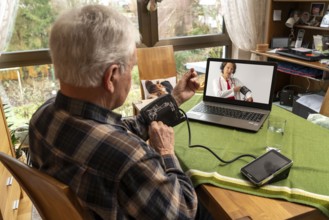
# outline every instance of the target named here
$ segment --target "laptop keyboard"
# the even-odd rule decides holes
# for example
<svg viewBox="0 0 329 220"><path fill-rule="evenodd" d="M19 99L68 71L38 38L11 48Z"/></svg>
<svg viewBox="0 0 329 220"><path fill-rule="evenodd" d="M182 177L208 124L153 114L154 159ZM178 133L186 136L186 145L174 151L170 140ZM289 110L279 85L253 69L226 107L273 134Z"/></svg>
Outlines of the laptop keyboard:
<svg viewBox="0 0 329 220"><path fill-rule="evenodd" d="M264 115L265 114L250 112L244 111L227 108L220 107L216 106L206 105L199 105L198 107L194 109L194 111L199 112L210 114L218 115L223 116L239 119L257 122L260 122Z"/></svg>

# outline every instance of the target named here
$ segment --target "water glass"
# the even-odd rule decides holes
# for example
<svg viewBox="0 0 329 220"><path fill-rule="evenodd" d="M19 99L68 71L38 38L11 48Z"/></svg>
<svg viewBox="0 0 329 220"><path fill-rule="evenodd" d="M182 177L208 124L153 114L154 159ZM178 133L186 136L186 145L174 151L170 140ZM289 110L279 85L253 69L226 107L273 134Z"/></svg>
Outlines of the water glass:
<svg viewBox="0 0 329 220"><path fill-rule="evenodd" d="M266 141L266 150L269 150L274 149L278 151L279 151L282 149L283 145L284 134L286 125L286 119L283 118L278 116L270 116L268 120L267 128Z"/></svg>

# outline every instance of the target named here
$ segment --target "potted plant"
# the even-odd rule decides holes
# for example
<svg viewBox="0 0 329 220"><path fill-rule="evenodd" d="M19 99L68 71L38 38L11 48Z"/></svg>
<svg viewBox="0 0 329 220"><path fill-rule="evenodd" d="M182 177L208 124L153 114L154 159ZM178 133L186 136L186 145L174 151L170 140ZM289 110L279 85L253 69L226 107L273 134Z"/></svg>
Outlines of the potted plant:
<svg viewBox="0 0 329 220"><path fill-rule="evenodd" d="M29 141L28 132L28 125L24 125L19 127L18 127L14 130L13 135L16 140L18 140L18 144L14 145L14 147L16 158L24 162L26 162L26 155L22 148L25 146L28 146Z"/></svg>
<svg viewBox="0 0 329 220"><path fill-rule="evenodd" d="M7 124L10 134L12 145L14 149L15 155L16 158L26 163L27 159L26 160L26 155L22 148L27 145L28 145L29 141L28 140L28 126L29 125L25 124L16 128L13 128L14 124L12 122L8 122L9 121L8 118L10 114L10 106L7 104L3 104L3 107L5 115L7 122Z"/></svg>

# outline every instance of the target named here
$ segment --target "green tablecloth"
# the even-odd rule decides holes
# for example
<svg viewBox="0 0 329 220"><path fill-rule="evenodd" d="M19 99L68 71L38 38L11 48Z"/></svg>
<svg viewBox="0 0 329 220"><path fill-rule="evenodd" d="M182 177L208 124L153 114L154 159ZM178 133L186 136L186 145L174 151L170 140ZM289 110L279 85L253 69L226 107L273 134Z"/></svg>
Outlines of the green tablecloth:
<svg viewBox="0 0 329 220"><path fill-rule="evenodd" d="M284 146L281 153L293 160L293 165L287 179L258 188L252 185L242 177L239 169L254 159L245 157L230 164L224 164L219 161L204 148L188 148L188 132L186 123L184 122L175 127L175 150L183 168L190 176L195 186L200 184L207 183L229 189L266 197L283 199L294 202L310 205L320 209L325 215L329 217L329 130L314 124L292 113L277 106L273 106L271 114L276 115L281 115L287 119L287 124L284 139ZM243 154L247 153L259 156L265 153L266 133L266 121L262 128L256 133L252 133L231 128L220 127L197 122L190 121L192 140L192 144L201 144L209 147L225 160L229 160ZM185 110L189 109L202 99L201 95L196 95L191 99L180 107Z"/></svg>

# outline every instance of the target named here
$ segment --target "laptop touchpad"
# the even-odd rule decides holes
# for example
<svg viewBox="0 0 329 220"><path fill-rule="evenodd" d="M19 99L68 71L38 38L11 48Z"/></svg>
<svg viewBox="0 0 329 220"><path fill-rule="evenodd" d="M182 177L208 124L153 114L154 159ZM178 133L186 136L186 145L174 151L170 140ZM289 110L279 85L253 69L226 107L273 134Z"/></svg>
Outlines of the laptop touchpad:
<svg viewBox="0 0 329 220"><path fill-rule="evenodd" d="M223 117L224 116L210 115L204 115L200 118L203 120L211 121L215 122L219 122Z"/></svg>

